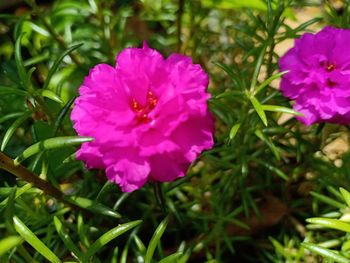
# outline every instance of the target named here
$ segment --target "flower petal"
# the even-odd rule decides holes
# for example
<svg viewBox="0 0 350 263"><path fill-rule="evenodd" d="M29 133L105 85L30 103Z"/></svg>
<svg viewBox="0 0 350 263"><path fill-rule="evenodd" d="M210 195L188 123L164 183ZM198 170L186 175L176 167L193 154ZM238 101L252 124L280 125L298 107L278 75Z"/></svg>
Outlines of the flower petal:
<svg viewBox="0 0 350 263"><path fill-rule="evenodd" d="M119 160L116 164L109 166L106 171L107 178L111 181L118 184L123 192L131 192L136 190L142 187L147 181L150 170L150 166L148 162L141 160L137 158L135 159L123 159Z"/></svg>

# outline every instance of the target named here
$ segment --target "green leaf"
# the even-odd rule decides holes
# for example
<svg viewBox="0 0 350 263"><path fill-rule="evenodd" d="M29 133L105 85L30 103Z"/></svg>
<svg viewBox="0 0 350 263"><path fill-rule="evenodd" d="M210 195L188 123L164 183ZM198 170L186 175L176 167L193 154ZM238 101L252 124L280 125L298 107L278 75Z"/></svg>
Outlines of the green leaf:
<svg viewBox="0 0 350 263"><path fill-rule="evenodd" d="M323 242L317 244L320 245L318 246L325 248L339 247L342 243L343 242L339 239L330 239Z"/></svg>
<svg viewBox="0 0 350 263"><path fill-rule="evenodd" d="M243 0L245 1L237 0L201 0L203 6L209 8L231 9L244 8L249 8L256 9L262 11L266 11L267 9L266 5L263 1L259 0Z"/></svg>
<svg viewBox="0 0 350 263"><path fill-rule="evenodd" d="M97 195L97 198L96 196L95 201L97 201L97 202L101 199L111 191L116 189L116 185L113 183L109 181L107 181L103 186Z"/></svg>
<svg viewBox="0 0 350 263"><path fill-rule="evenodd" d="M336 252L335 251L320 247L320 246L314 244L306 243L302 243L301 246L308 250L317 254L321 256L337 262L342 263L350 263L350 260L341 255Z"/></svg>
<svg viewBox="0 0 350 263"><path fill-rule="evenodd" d="M239 98L237 97L242 97L243 93L242 92L237 90L232 90L234 91L227 91L222 93L215 96L214 99L219 99L229 97L233 98L235 97Z"/></svg>
<svg viewBox="0 0 350 263"><path fill-rule="evenodd" d="M275 105L262 105L263 110L266 111L278 112L291 114L294 115L303 116L303 114L286 107Z"/></svg>
<svg viewBox="0 0 350 263"><path fill-rule="evenodd" d="M119 250L118 246L116 246L113 251L112 254L111 262L109 263L118 263L118 256Z"/></svg>
<svg viewBox="0 0 350 263"><path fill-rule="evenodd" d="M214 66L215 65L219 67L225 71L234 83L234 85L239 86L240 80L239 82L238 75L234 73L232 69L227 65L223 63L218 62L214 62Z"/></svg>
<svg viewBox="0 0 350 263"><path fill-rule="evenodd" d="M251 82L250 91L253 95L253 92L255 88L257 81L260 70L263 63L264 58L266 49L266 46L262 46L262 48L256 62L254 71Z"/></svg>
<svg viewBox="0 0 350 263"><path fill-rule="evenodd" d="M286 17L287 18L288 18L293 21L297 21L296 14L295 16L296 11L297 10L295 10L291 7L286 7L283 12L282 16Z"/></svg>
<svg viewBox="0 0 350 263"><path fill-rule="evenodd" d="M62 61L64 57L72 52L78 48L83 45L83 43L79 43L69 48L64 52L61 55L54 63L53 65L49 71L44 84L43 87L43 89L47 89L48 86L53 75L56 71L58 67Z"/></svg>
<svg viewBox="0 0 350 263"><path fill-rule="evenodd" d="M273 16L274 14L272 6L272 0L267 0L267 27L269 32L273 26L273 19L274 21Z"/></svg>
<svg viewBox="0 0 350 263"><path fill-rule="evenodd" d="M271 150L272 152L275 156L277 160L280 160L280 156L278 151L275 145L274 144L271 140L271 139L266 136L265 135L261 130L256 130L255 133L256 136L260 139L266 143Z"/></svg>
<svg viewBox="0 0 350 263"><path fill-rule="evenodd" d="M262 161L261 160L256 158L251 158L260 164L265 167L269 170L273 172L280 177L285 180L288 181L289 178L288 175L283 172L283 171L276 167L266 162Z"/></svg>
<svg viewBox="0 0 350 263"><path fill-rule="evenodd" d="M146 250L146 248L141 239L135 234L132 235L132 236L134 240L136 246L139 252L139 253L144 254Z"/></svg>
<svg viewBox="0 0 350 263"><path fill-rule="evenodd" d="M229 134L229 138L230 140L234 139L234 138L236 135L241 125L241 123L237 123L231 127Z"/></svg>
<svg viewBox="0 0 350 263"><path fill-rule="evenodd" d="M55 136L56 135L59 128L64 118L70 109L70 108L74 102L76 98L74 97L70 99L59 112L55 122L54 125L53 135Z"/></svg>
<svg viewBox="0 0 350 263"><path fill-rule="evenodd" d="M121 218L121 215L108 207L100 203L91 200L86 198L80 197L65 196L65 199L69 202L74 204L80 207L88 210L94 213L95 213L115 218Z"/></svg>
<svg viewBox="0 0 350 263"><path fill-rule="evenodd" d="M344 222L338 219L323 218L319 218L317 217L315 218L310 218L306 219L307 222L311 224L315 224L319 225L323 227L340 230L346 232L350 233L350 224L346 222Z"/></svg>
<svg viewBox="0 0 350 263"><path fill-rule="evenodd" d="M256 89L254 93L255 94L257 94L267 86L274 80L280 77L289 72L289 70L285 70L287 71L280 72L270 77L261 83Z"/></svg>
<svg viewBox="0 0 350 263"><path fill-rule="evenodd" d="M25 112L22 116L15 120L13 123L7 130L2 141L1 147L0 150L3 151L4 151L8 143L12 137L17 128L28 118L29 118L32 113L30 112Z"/></svg>
<svg viewBox="0 0 350 263"><path fill-rule="evenodd" d="M165 258L163 258L163 259L158 262L160 263L171 263L178 262L178 259L184 254L180 252L176 252L176 253L170 255Z"/></svg>
<svg viewBox="0 0 350 263"><path fill-rule="evenodd" d="M311 191L310 194L317 199L325 203L335 207L340 208L340 209L345 208L345 206L344 204L333 199L329 197L319 194L315 192Z"/></svg>
<svg viewBox="0 0 350 263"><path fill-rule="evenodd" d="M118 226L110 230L106 233L104 234L93 243L86 252L84 256L83 262L88 262L89 258L92 256L100 249L112 240L124 233L135 227L140 224L143 220L137 220L135 221L129 222Z"/></svg>
<svg viewBox="0 0 350 263"><path fill-rule="evenodd" d="M38 89L37 95L41 95L42 96L50 99L60 104L63 104L64 103L61 98L52 91L48 89L40 89L39 91Z"/></svg>
<svg viewBox="0 0 350 263"><path fill-rule="evenodd" d="M27 242L39 253L51 262L57 263L61 262L59 258L38 238L20 219L16 216L14 216L13 219L14 225L16 230L26 242Z"/></svg>
<svg viewBox="0 0 350 263"><path fill-rule="evenodd" d="M19 19L19 16L12 14L14 15L10 14L2 13L0 15L0 19L6 19L11 20L9 19L15 20Z"/></svg>
<svg viewBox="0 0 350 263"><path fill-rule="evenodd" d="M15 95L26 96L29 94L26 91L18 89L11 87L4 86L0 85L0 95L12 94Z"/></svg>
<svg viewBox="0 0 350 263"><path fill-rule="evenodd" d="M25 69L21 52L21 41L24 35L24 33L21 33L16 40L15 47L15 60L17 69L21 83L24 89L28 90L30 88L29 85L29 79Z"/></svg>
<svg viewBox="0 0 350 263"><path fill-rule="evenodd" d="M0 257L6 253L8 251L20 244L23 240L21 237L17 236L9 236L1 240L0 241Z"/></svg>
<svg viewBox="0 0 350 263"><path fill-rule="evenodd" d="M13 112L15 113L10 113L1 117L0 118L0 124L9 120L12 119L22 116L25 113L21 112Z"/></svg>
<svg viewBox="0 0 350 263"><path fill-rule="evenodd" d="M129 197L131 193L125 192L127 193L122 193L119 197L117 201L115 203L113 207L114 210L117 210L122 203Z"/></svg>
<svg viewBox="0 0 350 263"><path fill-rule="evenodd" d="M345 189L341 187L339 189L342 196L348 207L350 207L350 193Z"/></svg>
<svg viewBox="0 0 350 263"><path fill-rule="evenodd" d="M81 213L79 213L77 219L77 230L81 244L85 247L89 247L90 245L90 243L86 233L86 228L84 224L83 217Z"/></svg>
<svg viewBox="0 0 350 263"><path fill-rule="evenodd" d="M32 187L32 185L28 183L26 184L22 187L16 190L16 191L14 199L18 198L20 196ZM1 212L3 208L7 207L9 205L7 205L9 201L9 197L5 198L0 204L0 212ZM11 189L13 189L12 187Z"/></svg>
<svg viewBox="0 0 350 263"><path fill-rule="evenodd" d="M27 67L32 66L39 63L49 59L50 57L50 52L47 50L45 50L45 51L38 55L30 58L25 61L24 62L24 66Z"/></svg>
<svg viewBox="0 0 350 263"><path fill-rule="evenodd" d="M81 260L82 258L82 254L81 252L76 246L72 240L69 235L64 232L63 226L61 222L58 218L59 217L54 216L54 223L56 230L67 249L74 253L77 258Z"/></svg>
<svg viewBox="0 0 350 263"><path fill-rule="evenodd" d="M85 142L89 142L93 140L93 138L89 137L69 136L65 136L67 137L56 137L44 140L34 144L29 147L20 155L15 159L15 164L17 165L24 160L44 150L49 150L57 148L65 147L70 146L79 145Z"/></svg>
<svg viewBox="0 0 350 263"><path fill-rule="evenodd" d="M350 248L350 240L345 241L342 245L341 248L342 251L348 251Z"/></svg>
<svg viewBox="0 0 350 263"><path fill-rule="evenodd" d="M49 37L50 35L50 33L45 29L36 24L31 21L26 21L27 25L34 31L40 34L45 37Z"/></svg>
<svg viewBox="0 0 350 263"><path fill-rule="evenodd" d="M73 161L77 160L76 159L76 152L75 152L71 154L65 158L62 162L63 163L67 163Z"/></svg>
<svg viewBox="0 0 350 263"><path fill-rule="evenodd" d="M287 256L289 256L286 253L284 246L277 240L270 236L269 235L269 239L270 241L273 245L276 251L280 254L286 257Z"/></svg>
<svg viewBox="0 0 350 263"><path fill-rule="evenodd" d="M167 226L168 222L168 218L165 218L159 225L155 231L148 246L145 257L145 263L151 263L154 252L157 246L160 241L161 237L163 234Z"/></svg>
<svg viewBox="0 0 350 263"><path fill-rule="evenodd" d="M323 20L325 18L321 17L316 17L312 19L305 22L301 24L292 31L296 33L298 33L296 32L303 31L308 27L313 24L317 23Z"/></svg>
<svg viewBox="0 0 350 263"><path fill-rule="evenodd" d="M258 114L260 118L266 127L268 123L267 120L267 118L262 106L254 96L253 96L249 97L249 98L255 110Z"/></svg>

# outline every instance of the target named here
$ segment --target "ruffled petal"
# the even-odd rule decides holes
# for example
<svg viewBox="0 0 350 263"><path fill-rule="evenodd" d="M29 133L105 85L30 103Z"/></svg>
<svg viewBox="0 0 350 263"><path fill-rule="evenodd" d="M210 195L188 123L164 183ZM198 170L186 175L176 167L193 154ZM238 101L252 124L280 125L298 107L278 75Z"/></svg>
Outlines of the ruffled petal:
<svg viewBox="0 0 350 263"><path fill-rule="evenodd" d="M191 163L183 159L180 155L178 156L171 154L160 154L158 155L154 155L150 157L151 171L150 178L156 181L165 182L169 182L184 176Z"/></svg>
<svg viewBox="0 0 350 263"><path fill-rule="evenodd" d="M119 185L123 192L131 192L136 190L140 188L147 182L150 171L150 167L149 163L144 160L140 160L138 157L133 159L121 159L116 162L116 164L109 166L106 171L107 178L111 181Z"/></svg>
<svg viewBox="0 0 350 263"><path fill-rule="evenodd" d="M104 169L105 167L103 160L103 155L100 151L98 146L93 144L95 143L94 142L90 142L88 143L84 143L78 151L77 150L76 156L77 160L84 160L86 164L86 167L91 169L92 168Z"/></svg>
<svg viewBox="0 0 350 263"><path fill-rule="evenodd" d="M208 115L204 118L196 118L190 119L186 122L178 126L176 130L172 133L171 137L173 141L177 143L181 148L183 152L183 156L190 162L194 161L198 157L200 153L204 150L210 149L214 143L212 134L214 129L211 113L207 112Z"/></svg>

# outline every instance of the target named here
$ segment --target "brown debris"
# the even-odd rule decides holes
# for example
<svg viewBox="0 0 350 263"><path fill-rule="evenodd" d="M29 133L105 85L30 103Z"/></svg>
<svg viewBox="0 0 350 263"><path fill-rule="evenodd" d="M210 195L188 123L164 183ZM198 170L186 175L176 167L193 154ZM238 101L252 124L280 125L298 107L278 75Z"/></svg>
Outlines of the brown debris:
<svg viewBox="0 0 350 263"><path fill-rule="evenodd" d="M249 218L242 218L242 222L249 226L250 229L244 229L236 225L227 225L227 232L231 235L239 236L248 235L252 235L256 234L265 229L273 226L281 222L281 220L288 214L288 209L287 205L277 198L270 195L265 197L265 199L259 207L260 211L261 217L257 217L253 212Z"/></svg>

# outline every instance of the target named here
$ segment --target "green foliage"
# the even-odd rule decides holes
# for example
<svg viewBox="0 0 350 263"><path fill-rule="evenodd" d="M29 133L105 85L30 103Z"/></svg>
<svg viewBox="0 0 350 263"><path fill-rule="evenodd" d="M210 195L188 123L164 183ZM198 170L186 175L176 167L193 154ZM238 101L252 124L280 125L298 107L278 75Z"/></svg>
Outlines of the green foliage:
<svg viewBox="0 0 350 263"><path fill-rule="evenodd" d="M159 242L161 237L163 234L166 228L168 223L168 219L166 218L161 222L155 231L151 239L147 249L146 252L145 259L145 263L151 263L152 258L157 245L158 245Z"/></svg>
<svg viewBox="0 0 350 263"><path fill-rule="evenodd" d="M27 242L41 254L47 259L51 262L57 263L61 262L59 258L32 232L17 216L13 217L14 226L16 230L26 242Z"/></svg>
<svg viewBox="0 0 350 263"><path fill-rule="evenodd" d="M307 240L302 243L302 246L308 250L323 257L331 261L345 263L350 261L350 256L348 252L349 246L349 239L350 225L348 217L348 211L349 207L348 204L350 193L346 190L344 188L340 188L341 197L340 195L338 198L342 198L346 205L339 206L337 201L329 204L336 208L340 209L339 213L336 212L332 214L325 215L325 217L321 217L309 218L306 220L309 224L308 227L315 231L310 231L311 236ZM336 232L330 233L329 237L326 240L316 232L323 230L324 229L333 229L341 231L339 234ZM319 200L329 203L331 198L324 196L324 198ZM309 241L318 242L318 244L313 244ZM340 234L345 231L344 235ZM331 235L333 239L329 239ZM317 196L320 198L321 194ZM333 217L335 218L328 218Z"/></svg>
<svg viewBox="0 0 350 263"><path fill-rule="evenodd" d="M306 32L327 24L349 27L349 1L344 1L341 11L330 2L289 0L244 1L206 0L181 1L169 0L156 1L140 0L64 0L47 2L29 0L4 10L0 17L0 137L1 142L0 169L0 262L201 262L317 262L322 256L330 262L350 262L349 215L350 194L345 190L350 188L350 156L346 149L340 155L339 150L330 153L329 146L341 139L348 145L349 127L326 124L317 124L311 127L302 126L293 117L301 114L291 109L291 103L283 97L277 89L279 80L286 72L278 72L279 46ZM166 56L174 52L179 52L190 56L208 72L211 80L209 90L213 94L208 104L216 119L215 146L192 165L186 176L176 181L152 187L152 183L133 193L121 193L117 186L107 182L103 170L87 170L74 156L79 145L92 139L75 135L69 115L79 87L90 68L99 63L114 64L116 54L124 48L141 45L143 40L147 40L150 46L159 50ZM317 16L297 25L290 21L310 5L320 10Z"/></svg>

